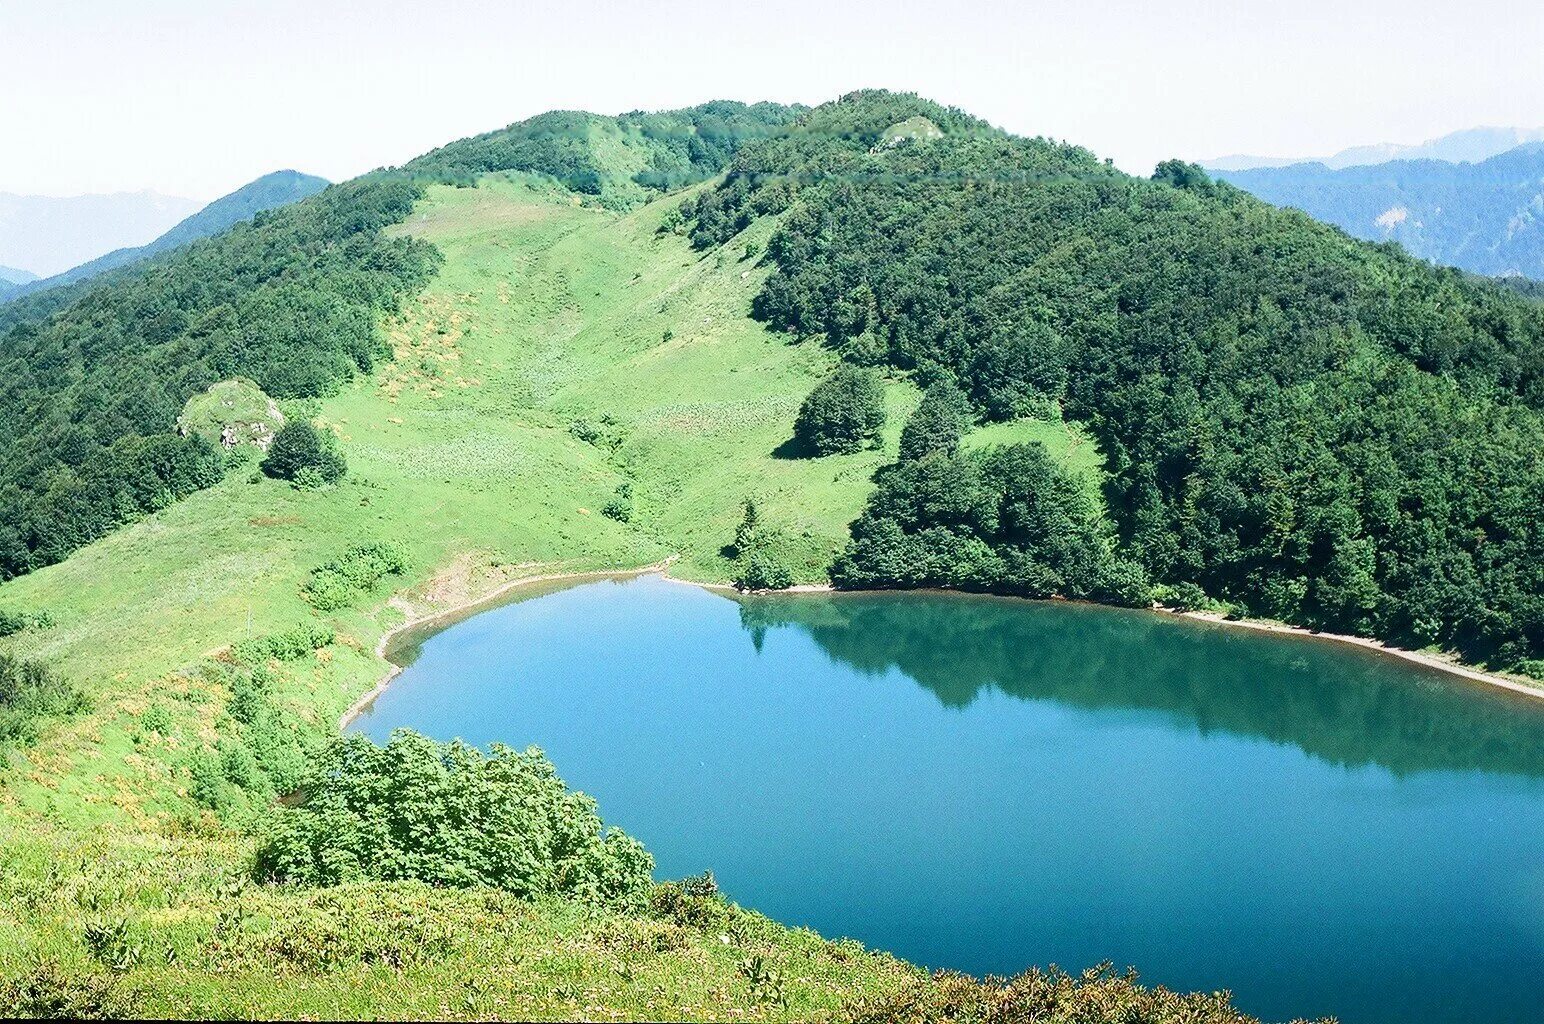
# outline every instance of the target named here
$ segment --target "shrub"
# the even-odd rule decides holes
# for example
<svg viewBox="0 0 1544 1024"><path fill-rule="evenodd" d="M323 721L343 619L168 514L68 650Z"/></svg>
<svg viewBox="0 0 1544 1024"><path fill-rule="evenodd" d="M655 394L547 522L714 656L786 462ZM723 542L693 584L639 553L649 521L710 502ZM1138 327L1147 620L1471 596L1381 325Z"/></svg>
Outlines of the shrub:
<svg viewBox="0 0 1544 1024"><path fill-rule="evenodd" d="M844 364L814 388L801 406L795 422L795 441L806 452L818 456L858 451L879 432L885 420L884 393L877 374L873 371Z"/></svg>
<svg viewBox="0 0 1544 1024"><path fill-rule="evenodd" d="M303 623L288 630L251 638L237 642L231 646L231 658L238 663L250 665L259 664L270 659L282 661L294 661L334 642L336 635L332 628L320 623Z"/></svg>
<svg viewBox="0 0 1544 1024"><path fill-rule="evenodd" d="M568 790L544 755L534 747L522 753L496 743L488 754L459 741L443 744L407 730L398 730L383 747L361 736L338 737L310 766L301 783L302 799L296 806L277 809L257 857L255 872L262 879L328 886L354 880L420 880L446 886L492 885L522 896L563 895L598 904L641 906L649 891L653 860L637 841L615 829L603 829L592 798Z"/></svg>
<svg viewBox="0 0 1544 1024"><path fill-rule="evenodd" d="M28 629L45 629L53 626L53 619L50 613L44 611L34 612L0 609L0 637L10 636Z"/></svg>
<svg viewBox="0 0 1544 1024"><path fill-rule="evenodd" d="M754 499L746 497L742 505L743 512L741 523L737 526L732 547L737 556L745 555L750 551L759 533L760 523L759 511Z"/></svg>
<svg viewBox="0 0 1544 1024"><path fill-rule="evenodd" d="M140 722L143 729L165 735L169 732L172 723L171 714L163 704L153 704L141 714Z"/></svg>
<svg viewBox="0 0 1544 1024"><path fill-rule="evenodd" d="M792 586L794 581L793 573L786 564L761 546L755 546L742 560L734 584L742 590L781 590Z"/></svg>
<svg viewBox="0 0 1544 1024"><path fill-rule="evenodd" d="M608 500L601 510L603 515L618 522L627 523L631 521L634 510L632 495L632 485L628 482L623 482L617 488L612 498Z"/></svg>
<svg viewBox="0 0 1544 1024"><path fill-rule="evenodd" d="M88 704L84 695L73 683L67 681L40 663L18 659L8 654L0 653L0 742L30 743L36 739L41 721L46 718L72 715L84 710Z"/></svg>
<svg viewBox="0 0 1544 1024"><path fill-rule="evenodd" d="M1054 967L1048 970L1032 969L1012 979L988 978L981 980L950 972L941 972L931 978L918 978L875 995L863 997L848 1009L848 1019L861 1024L886 1024L903 1021L909 1024L942 1024L953 1021L1141 1021L1150 1024L1259 1024L1256 1020L1233 1007L1229 992L1178 994L1161 987L1147 988L1138 984L1136 973L1116 974L1108 963L1088 970L1076 978Z"/></svg>
<svg viewBox="0 0 1544 1024"><path fill-rule="evenodd" d="M852 542L832 566L832 578L840 586L949 587L992 590L1032 597L1096 598L1126 604L1144 604L1148 586L1142 569L1116 556L1114 540L1099 503L1078 480L1061 469L1037 442L948 455L937 452L885 468L863 514L852 526Z"/></svg>
<svg viewBox="0 0 1544 1024"><path fill-rule="evenodd" d="M302 591L304 597L318 610L331 611L348 606L373 589L387 576L399 575L406 571L406 557L398 547L389 543L375 542L352 546L338 557L314 568Z"/></svg>
<svg viewBox="0 0 1544 1024"><path fill-rule="evenodd" d="M900 438L900 459L913 460L933 452L953 454L973 421L968 398L952 381L946 379L933 383L926 391L920 404L907 421Z"/></svg>
<svg viewBox="0 0 1544 1024"><path fill-rule="evenodd" d="M261 463L261 470L270 477L289 480L302 487L333 483L342 478L346 470L346 463L331 434L319 431L308 421L298 419L287 423L279 430Z"/></svg>
<svg viewBox="0 0 1544 1024"><path fill-rule="evenodd" d="M116 1020L135 1019L143 1015L132 992L122 987L112 975L87 972L49 960L36 960L17 975L0 976L0 1005L8 1014L21 1019L89 1019Z"/></svg>

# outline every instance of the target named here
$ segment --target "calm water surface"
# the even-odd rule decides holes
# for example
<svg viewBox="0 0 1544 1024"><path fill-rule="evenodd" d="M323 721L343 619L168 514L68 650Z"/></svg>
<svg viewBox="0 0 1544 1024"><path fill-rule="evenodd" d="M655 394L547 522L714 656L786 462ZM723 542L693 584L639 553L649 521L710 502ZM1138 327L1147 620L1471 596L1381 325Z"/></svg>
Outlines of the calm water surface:
<svg viewBox="0 0 1544 1024"><path fill-rule="evenodd" d="M928 966L1004 974L1053 962L1074 970L1106 960L1139 966L1146 981L1187 990L1232 988L1239 1006L1272 1020L1336 1013L1345 1024L1538 1021L1544 1001L1544 702L1506 696L1342 645L1277 637L1101 608L939 595L809 595L738 599L647 577L547 589L468 619L396 653L412 664L353 728L380 739L401 725L444 739L542 746L570 784L596 796L604 817L645 841L665 878L712 869L730 896L781 921L852 937Z"/></svg>

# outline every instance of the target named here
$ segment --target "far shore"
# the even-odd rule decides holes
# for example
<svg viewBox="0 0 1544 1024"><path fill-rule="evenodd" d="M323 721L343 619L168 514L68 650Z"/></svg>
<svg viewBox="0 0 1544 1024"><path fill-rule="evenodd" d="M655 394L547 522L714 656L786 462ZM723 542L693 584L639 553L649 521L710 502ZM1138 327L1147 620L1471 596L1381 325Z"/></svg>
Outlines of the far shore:
<svg viewBox="0 0 1544 1024"><path fill-rule="evenodd" d="M341 732L372 704L404 668L389 662L386 652L392 640L406 631L462 615L482 605L491 604L511 591L545 582L632 578L657 572L667 581L719 592L741 592L731 584L695 581L672 576L668 570L679 556L674 556L647 566L629 569L540 574L507 581L485 594L445 609L405 620L381 635L375 646L375 654L389 663L389 669L371 690L354 702L342 715L337 726ZM1473 682L1477 682L1544 701L1544 685L1464 665L1446 656L1395 647L1377 640L1350 635L1321 632L1277 622L1229 617L1215 612L1177 610L1154 605L1150 612L1260 632L1342 643L1413 663ZM802 584L767 594L862 593L896 593L888 590L858 591L839 591L827 584ZM967 592L933 588L935 593L958 594ZM1003 597L1012 600L1036 600L1005 595L977 595Z"/></svg>

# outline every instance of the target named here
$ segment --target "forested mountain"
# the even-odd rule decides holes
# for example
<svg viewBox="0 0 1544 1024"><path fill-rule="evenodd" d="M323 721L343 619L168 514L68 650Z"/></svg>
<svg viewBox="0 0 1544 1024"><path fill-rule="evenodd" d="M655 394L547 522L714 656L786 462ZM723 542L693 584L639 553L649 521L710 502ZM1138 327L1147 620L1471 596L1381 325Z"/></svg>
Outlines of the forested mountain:
<svg viewBox="0 0 1544 1024"><path fill-rule="evenodd" d="M1317 163L1335 169L1356 166L1381 164L1390 161L1433 160L1455 162L1479 162L1531 142L1544 141L1544 128L1526 130L1513 127L1481 126L1457 131L1417 144L1385 143L1350 147L1324 158L1305 157L1291 158L1232 155L1201 161L1204 167L1217 172Z"/></svg>
<svg viewBox="0 0 1544 1024"><path fill-rule="evenodd" d="M376 322L432 275L438 256L429 244L384 237L381 228L405 220L425 181L469 182L479 173L510 170L545 172L607 204L623 204L674 185L711 176L745 139L760 137L797 113L791 107L712 103L682 111L608 118L579 114L546 115L435 151L398 171L375 173L266 214L221 234L88 281L26 297L0 308L0 580L52 562L121 524L215 481L223 470L223 456L197 437L177 434L174 423L187 398L217 381L242 376L278 399L322 395L390 353Z"/></svg>
<svg viewBox="0 0 1544 1024"><path fill-rule="evenodd" d="M144 244L200 208L198 201L148 192L60 197L0 193L0 264L21 267L42 277L58 273L117 248Z"/></svg>
<svg viewBox="0 0 1544 1024"><path fill-rule="evenodd" d="M7 267L0 266L0 302L3 302L20 291L22 287L36 280L38 276L28 271Z"/></svg>
<svg viewBox="0 0 1544 1024"><path fill-rule="evenodd" d="M1453 163L1434 160L1404 160L1335 170L1316 163L1218 173L1222 178L1275 205L1295 207L1365 240L1398 242L1417 257L1491 276L1515 275L1544 279L1544 143L1531 143L1477 163Z"/></svg>
<svg viewBox="0 0 1544 1024"><path fill-rule="evenodd" d="M329 183L324 179L290 170L282 170L265 175L204 207L146 245L119 249L51 277L27 281L8 296L0 292L0 300L89 279L105 272L219 233L264 211L291 204L322 190Z"/></svg>
<svg viewBox="0 0 1544 1024"><path fill-rule="evenodd" d="M1058 405L1099 437L1108 473L1105 510L1047 506L1059 491L1033 459L1026 479L1004 458L939 449L885 473L835 576L848 584L948 585L1034 594L1062 591L1141 599L1135 573L1185 594L1194 586L1268 616L1421 644L1439 643L1510 665L1544 650L1544 417L1544 308L1455 271L1437 270L1394 249L1362 244L1293 210L1277 210L1187 164L1165 163L1151 181L1126 176L1077 147L1010 137L956 111L905 96L861 92L811 112L788 133L739 154L723 184L694 207L693 237L700 246L721 245L761 214L785 216L767 251L777 269L758 298L758 315L797 336L822 339L857 361L883 363L961 387L982 415L999 419ZM943 137L886 144L887 127L916 116L933 120ZM1087 539L1108 527L1114 542L1106 552Z"/></svg>

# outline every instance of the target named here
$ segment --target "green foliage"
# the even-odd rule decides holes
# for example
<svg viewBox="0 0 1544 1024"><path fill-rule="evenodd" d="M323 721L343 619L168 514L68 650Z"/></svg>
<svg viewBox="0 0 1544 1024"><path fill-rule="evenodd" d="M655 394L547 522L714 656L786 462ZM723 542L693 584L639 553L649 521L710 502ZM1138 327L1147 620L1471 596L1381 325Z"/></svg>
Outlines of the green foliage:
<svg viewBox="0 0 1544 1024"><path fill-rule="evenodd" d="M742 519L736 529L732 547L737 556L748 554L752 549L759 535L761 524L760 513L754 498L746 497L742 504Z"/></svg>
<svg viewBox="0 0 1544 1024"><path fill-rule="evenodd" d="M16 973L0 972L0 1005L6 1008L8 1014L20 1019L98 1020L131 1020L143 1016L134 995L111 975L80 970L76 965L38 958Z"/></svg>
<svg viewBox="0 0 1544 1024"><path fill-rule="evenodd" d="M315 651L334 642L336 638L335 629L322 623L306 622L284 631L241 640L231 645L231 656L234 661L247 665L257 665L268 660L291 661L310 655Z"/></svg>
<svg viewBox="0 0 1544 1024"><path fill-rule="evenodd" d="M885 418L884 393L877 374L873 371L844 364L817 385L801 406L794 427L794 440L805 451L817 456L855 452L872 440L883 426Z"/></svg>
<svg viewBox="0 0 1544 1024"><path fill-rule="evenodd" d="M579 440L609 452L615 452L627 438L625 429L615 416L608 412L603 412L598 417L574 419L570 424L569 432ZM670 340L668 331L665 340Z"/></svg>
<svg viewBox="0 0 1544 1024"><path fill-rule="evenodd" d="M388 576L402 575L407 569L406 556L398 546L384 542L353 545L338 557L314 568L302 590L303 596L318 610L331 611L350 606L373 590Z"/></svg>
<svg viewBox="0 0 1544 1024"><path fill-rule="evenodd" d="M792 572L787 565L763 545L752 546L749 552L740 559L734 583L740 590L782 590L793 585L794 579Z"/></svg>
<svg viewBox="0 0 1544 1024"><path fill-rule="evenodd" d="M631 482L623 481L616 489L613 495L603 506L601 511L606 517L622 523L627 523L631 521L634 511Z"/></svg>
<svg viewBox="0 0 1544 1024"><path fill-rule="evenodd" d="M1039 416L1059 406L1094 435L1107 463L1106 501L1123 554L1154 580L1192 583L1222 601L1287 621L1425 646L1438 643L1474 659L1513 666L1544 648L1544 465L1533 455L1544 447L1544 306L1459 272L1433 268L1391 248L1359 244L1295 211L1274 209L1186 164L1166 163L1153 180L1133 179L1074 146L1018 138L912 97L869 91L811 111L788 131L738 153L722 183L686 207L696 245L721 244L769 212L784 214L766 252L774 268L753 305L758 316L797 337L820 336L850 358L882 357L925 378L952 373L987 417ZM847 562L867 584L962 575L919 570L917 560L969 567L979 581L999 578L981 537L911 533L881 543L877 520L855 551L915 549L888 574L873 558ZM918 115L934 122L943 134L924 145L881 146L883 128ZM948 556L927 548L929 538L950 547Z"/></svg>
<svg viewBox="0 0 1544 1024"><path fill-rule="evenodd" d="M39 662L23 660L0 651L0 744L14 743L25 744L35 741L45 719L73 715L85 710L88 705L84 693L72 682L66 680Z"/></svg>
<svg viewBox="0 0 1544 1024"><path fill-rule="evenodd" d="M147 708L140 716L140 724L145 730L167 736L171 728L172 722L171 714L165 705L157 703Z"/></svg>
<svg viewBox="0 0 1544 1024"><path fill-rule="evenodd" d="M1034 969L1010 979L977 979L957 973L941 972L929 981L917 980L862 999L849 1009L849 1019L859 1024L978 1024L1000 1021L1072 1022L1141 1021L1145 1024L1258 1024L1257 1020L1232 1006L1230 994L1175 993L1161 987L1147 988L1139 985L1135 971L1117 975L1108 963L1072 976L1059 969Z"/></svg>
<svg viewBox="0 0 1544 1024"><path fill-rule="evenodd" d="M325 886L363 879L415 879L448 886L491 885L525 896L560 895L604 905L641 906L648 893L653 860L636 841L615 829L603 829L591 798L569 791L538 749L521 752L496 744L488 755L459 741L443 744L401 729L383 747L356 735L337 739L323 752L301 782L303 797L295 807L278 808L257 858L256 871L264 879Z"/></svg>
<svg viewBox="0 0 1544 1024"><path fill-rule="evenodd" d="M310 423L304 420L295 420L285 424L277 433L261 464L262 471L272 477L289 480L302 487L334 483L346 473L346 462L330 432L319 431Z"/></svg>
<svg viewBox="0 0 1544 1024"><path fill-rule="evenodd" d="M387 239L380 229L404 218L421 191L413 182L375 177L335 186L292 206L261 214L248 224L80 285L57 288L0 307L0 483L0 580L58 561L76 548L220 479L226 465L221 451L196 431L181 437L175 424L187 400L218 381L244 377L275 397L322 396L389 353L376 321L425 283L439 262L433 247L406 238Z"/></svg>
<svg viewBox="0 0 1544 1024"><path fill-rule="evenodd" d="M951 456L957 451L961 440L973 424L973 413L968 399L952 380L944 379L929 386L918 406L907 421L900 438L899 457L904 460L915 460L933 452Z"/></svg>
<svg viewBox="0 0 1544 1024"><path fill-rule="evenodd" d="M108 920L90 920L83 927L83 941L88 953L98 962L116 972L125 972L137 966L143 957L143 943L137 940L127 921L122 918Z"/></svg>
<svg viewBox="0 0 1544 1024"><path fill-rule="evenodd" d="M55 624L52 615L46 611L27 611L7 609L0 609L0 638L10 636L31 629L46 629Z"/></svg>
<svg viewBox="0 0 1544 1024"><path fill-rule="evenodd" d="M865 513L852 527L853 541L833 567L832 578L840 586L947 587L995 591L1033 597L1095 598L1123 604L1143 604L1148 589L1142 575L1115 555L1111 530L1085 488L1053 463L1038 442L949 455L934 453L884 469Z"/></svg>

